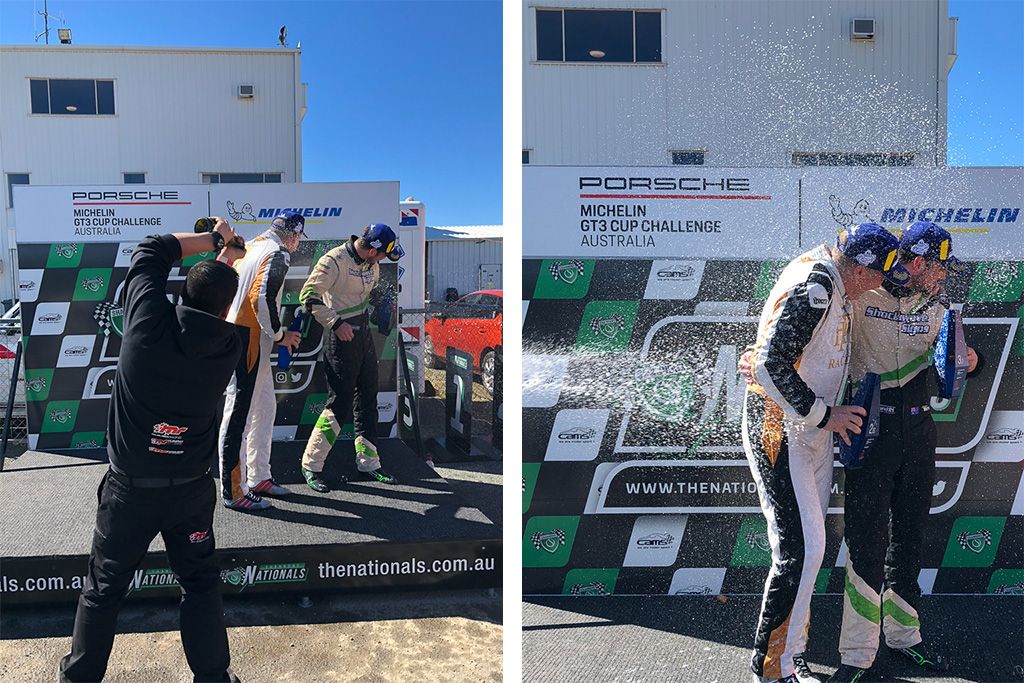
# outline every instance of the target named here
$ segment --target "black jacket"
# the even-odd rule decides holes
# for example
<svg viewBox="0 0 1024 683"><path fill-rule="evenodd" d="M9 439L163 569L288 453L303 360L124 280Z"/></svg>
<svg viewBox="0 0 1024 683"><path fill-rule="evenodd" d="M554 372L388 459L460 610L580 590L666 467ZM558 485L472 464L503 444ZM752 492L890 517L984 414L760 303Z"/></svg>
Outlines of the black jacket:
<svg viewBox="0 0 1024 683"><path fill-rule="evenodd" d="M235 326L207 313L168 301L166 293L167 278L173 263L181 258L180 244L172 235L146 237L135 249L123 289L125 327L108 416L108 453L112 464L127 475L142 478L185 478L205 473L216 450L219 425L218 404L241 353Z"/></svg>

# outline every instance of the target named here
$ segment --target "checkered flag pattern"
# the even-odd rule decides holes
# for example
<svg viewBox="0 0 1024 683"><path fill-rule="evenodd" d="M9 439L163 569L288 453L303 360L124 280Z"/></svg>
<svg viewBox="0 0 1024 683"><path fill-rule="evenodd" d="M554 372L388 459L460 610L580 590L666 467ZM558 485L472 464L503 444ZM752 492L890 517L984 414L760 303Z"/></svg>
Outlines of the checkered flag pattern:
<svg viewBox="0 0 1024 683"><path fill-rule="evenodd" d="M93 316L97 323L103 335L109 336L112 327L111 318L111 311L119 307L116 303L109 301L98 303L94 310Z"/></svg>
<svg viewBox="0 0 1024 683"><path fill-rule="evenodd" d="M625 330L625 320L624 316L618 315L602 318L595 318L590 321L590 325L591 331L595 334L599 334L604 326L610 324L616 329L620 331Z"/></svg>
<svg viewBox="0 0 1024 683"><path fill-rule="evenodd" d="M123 311L116 299L128 272L128 258L135 244L88 242L49 244L19 244L19 274L23 281L21 308L25 343L23 360L29 447L35 449L91 448L104 445L109 399L123 332ZM304 440L310 435L327 395L326 379L319 365L323 329L313 321L288 371L272 368L278 403L275 430L277 437ZM289 323L298 307L298 294L313 263L341 241L305 241L291 257L291 266L284 285L282 322ZM378 422L378 434L385 437L393 434L395 411L380 407L395 404L397 366L394 340L396 333L393 329L389 338L374 334L379 360L379 412L385 422ZM206 254L187 258L170 269L167 297L176 303L190 266L214 255ZM381 267L381 287L396 289L397 266L386 261Z"/></svg>
<svg viewBox="0 0 1024 683"><path fill-rule="evenodd" d="M746 386L735 370L743 348L755 338L762 307L786 262L726 259L570 259L523 260L523 577L525 594L593 594L592 583L599 580L611 594L760 594L772 559L765 522L742 446L742 411ZM1024 262L969 263L964 273L946 282L950 300L962 306L968 343L987 361L977 375L968 379L961 399L931 409L937 435L936 477L928 519L922 569L931 576L933 593L989 593L1024 582L1024 477L1019 467L1024 399L1017 389L1024 381ZM844 470L836 467L826 525L826 553L816 591L841 594L846 573L841 559ZM563 529L565 545L550 530Z"/></svg>
<svg viewBox="0 0 1024 683"><path fill-rule="evenodd" d="M543 541L548 538L553 534L558 539L559 545L565 545L566 541L566 533L561 529L556 528L550 532L536 532L531 536L531 540L534 546L539 551L543 545Z"/></svg>
<svg viewBox="0 0 1024 683"><path fill-rule="evenodd" d="M983 539L986 546L991 545L992 541L992 533L986 529L981 529L978 531L973 533L967 532L962 532L957 535L957 541L961 548L965 549L969 549L971 545L971 539L979 536Z"/></svg>
<svg viewBox="0 0 1024 683"><path fill-rule="evenodd" d="M564 279L565 280L575 280L575 278L582 275L584 271L584 262L578 259L572 259L565 262L559 261L552 262L549 267L549 271L552 277L556 280Z"/></svg>

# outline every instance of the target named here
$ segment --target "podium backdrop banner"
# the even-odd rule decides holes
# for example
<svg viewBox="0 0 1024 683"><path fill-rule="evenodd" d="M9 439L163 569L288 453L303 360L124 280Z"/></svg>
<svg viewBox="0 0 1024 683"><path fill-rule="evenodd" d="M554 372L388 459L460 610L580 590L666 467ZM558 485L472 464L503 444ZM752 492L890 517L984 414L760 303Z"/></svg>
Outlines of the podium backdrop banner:
<svg viewBox="0 0 1024 683"><path fill-rule="evenodd" d="M892 192L916 170L796 169L757 172L779 177L772 200L736 200L744 206L794 217L785 227L766 234L763 219L750 219L741 241L723 237L715 250L698 257L672 242L653 248L606 248L598 254L579 247L580 178L680 173L675 169L524 168L523 356L523 577L525 594L674 594L761 593L771 560L766 526L742 447L741 418L745 385L735 365L745 346L753 341L760 311L782 267L802 250L832 239L838 226L827 199L842 180L841 212L860 201L858 174L871 175L870 188L883 188L885 173L892 173ZM1020 169L961 169L945 174L949 192L941 193L936 172L929 172L934 200L908 194L894 200L868 198L866 211L928 206L985 208L986 232L954 231L955 254L968 262L966 271L946 284L950 299L962 315L966 341L985 357L985 365L955 400L932 397L931 410L938 432L937 460L920 582L925 593L1024 593L1024 348L1024 241L1002 237L1020 229L1020 182L1015 190L1005 183L1020 177ZM815 590L842 593L846 553L841 550L844 470L836 463L826 525L826 553ZM712 200L665 200L678 218L721 210ZM735 176L735 169L699 169L703 177ZM543 202L529 195L539 184L549 187ZM958 229L956 209L948 226ZM882 222L894 230L902 221ZM776 199L793 205L774 208Z"/></svg>
<svg viewBox="0 0 1024 683"><path fill-rule="evenodd" d="M283 291L283 321L291 320L298 303L298 294L312 266L325 253L371 222L399 223L399 190L397 182L354 183L181 186L19 187L17 227L30 448L45 449L98 447L104 444L109 397L123 330L122 312L117 303L135 244L147 235L191 231L196 218L212 214L226 217L247 240L266 230L275 212L287 208L304 212L308 238L292 256ZM274 433L276 439L307 439L327 397L325 376L316 367L323 344L323 329L314 321L287 370L276 368L276 352L264 362L272 363L278 407ZM394 330L387 339L375 334L380 366L378 434L386 437L394 431L397 406ZM168 298L176 303L189 267L215 254L207 253L185 259L173 266L168 283ZM387 262L380 267L383 285L397 287L398 266Z"/></svg>

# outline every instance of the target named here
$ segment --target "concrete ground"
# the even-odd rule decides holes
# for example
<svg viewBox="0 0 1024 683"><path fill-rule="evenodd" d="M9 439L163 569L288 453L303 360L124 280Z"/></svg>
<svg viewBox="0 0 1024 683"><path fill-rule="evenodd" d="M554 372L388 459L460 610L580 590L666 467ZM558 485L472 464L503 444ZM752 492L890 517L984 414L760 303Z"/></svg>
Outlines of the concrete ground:
<svg viewBox="0 0 1024 683"><path fill-rule="evenodd" d="M468 682L502 680L502 606L500 592L480 590L347 595L327 593L238 596L226 597L225 606L233 668L245 683L352 681L371 683L379 681ZM179 641L176 602L150 600L128 605L122 613L106 680L112 683L192 681ZM57 662L69 650L75 605L43 607L3 607L0 611L0 681L30 683L55 681ZM501 462L451 463L437 469L466 504L478 508L501 529Z"/></svg>
<svg viewBox="0 0 1024 683"><path fill-rule="evenodd" d="M225 603L233 668L244 683L355 681L370 683L380 681L502 681L501 596L497 591L450 591L395 594L385 596L313 594L307 607L299 595L234 597ZM191 682L192 678L181 648L175 602L147 601L123 609L106 679L109 683ZM22 683L53 682L59 660L69 649L75 607L66 605L61 607L4 609L0 621L0 680Z"/></svg>
<svg viewBox="0 0 1024 683"><path fill-rule="evenodd" d="M749 682L750 649L761 600L759 596L735 596L723 602L713 596L610 596L533 598L523 604L523 682L542 683L670 681L712 683ZM925 636L952 664L946 674L927 674L883 647L872 670L872 681L936 683L971 681L1018 683L1024 679L1024 598L1009 596L932 596L923 598L920 611ZM842 605L840 596L820 596L812 604L807 660L814 672L829 676L840 665L837 644Z"/></svg>

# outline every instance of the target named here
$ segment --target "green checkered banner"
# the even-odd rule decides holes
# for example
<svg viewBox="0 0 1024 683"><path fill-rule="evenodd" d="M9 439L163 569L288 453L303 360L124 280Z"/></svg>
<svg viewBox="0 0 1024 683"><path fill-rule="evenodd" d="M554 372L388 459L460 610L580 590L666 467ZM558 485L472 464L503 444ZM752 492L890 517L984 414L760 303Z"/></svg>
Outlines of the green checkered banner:
<svg viewBox="0 0 1024 683"><path fill-rule="evenodd" d="M523 551L524 593L589 595L761 593L771 560L765 522L742 446L741 419L745 382L736 372L739 355L754 339L761 309L782 267L794 256L834 237L841 225L872 220L896 230L923 216L953 232L955 253L967 262L966 271L945 283L951 302L961 309L967 340L986 360L955 401L933 397L930 408L938 430L937 464L920 581L924 593L1024 593L1024 308L1023 174L1020 169L894 170L689 168L682 174L679 168L539 168L524 168L523 357ZM842 537L844 469L836 462L827 523L827 546L817 591L842 593L846 552Z"/></svg>
<svg viewBox="0 0 1024 683"><path fill-rule="evenodd" d="M19 187L17 220L20 300L22 305L24 356L30 449L95 448L103 445L109 399L123 331L122 309L117 302L134 247L146 235L190 231L198 216L222 215L248 240L265 230L275 214L286 207L304 212L308 238L292 256L284 287L282 323L289 324L298 306L298 294L312 266L322 255L371 222L385 222L398 227L398 182L199 186L53 187ZM267 362L273 363L278 408L274 431L275 439L305 439L309 435L327 397L326 379L317 366L323 343L323 329L313 320L288 370L276 368L276 352ZM378 434L394 434L397 405L395 330L386 338L375 334L380 366ZM190 266L216 255L210 252L185 259L172 268L168 284L168 299L178 303L180 290ZM381 266L382 285L396 290L404 269L389 262ZM408 252L423 254L414 240L402 240ZM414 297L414 286L405 295Z"/></svg>

